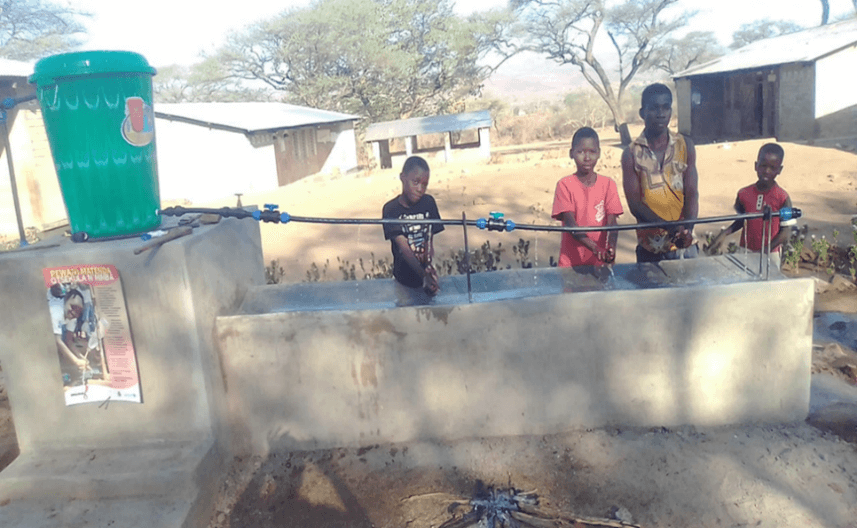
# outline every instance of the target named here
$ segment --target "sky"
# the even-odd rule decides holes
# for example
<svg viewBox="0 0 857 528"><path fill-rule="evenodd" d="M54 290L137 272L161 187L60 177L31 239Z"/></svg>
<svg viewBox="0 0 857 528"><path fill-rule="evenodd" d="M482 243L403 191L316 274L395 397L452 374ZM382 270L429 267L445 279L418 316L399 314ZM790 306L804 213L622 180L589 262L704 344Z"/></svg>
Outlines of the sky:
<svg viewBox="0 0 857 528"><path fill-rule="evenodd" d="M63 4L92 13L93 18L83 21L88 29L87 41L81 49L105 49L134 51L143 54L154 67L176 64L188 65L199 61L201 53L214 53L228 33L241 30L256 21L274 16L291 7L302 7L309 4L309 0L241 0L236 4L217 4L209 1L193 0L147 0L133 3L120 0L56 0ZM731 35L741 24L764 18L792 20L803 25L811 26L819 24L821 16L821 2L816 0L685 0L680 3L681 9L696 10L700 12L692 21L690 29L713 30L724 44L731 42ZM456 7L458 12L465 14L503 5L505 0L458 0ZM851 0L831 0L831 18L853 11Z"/></svg>

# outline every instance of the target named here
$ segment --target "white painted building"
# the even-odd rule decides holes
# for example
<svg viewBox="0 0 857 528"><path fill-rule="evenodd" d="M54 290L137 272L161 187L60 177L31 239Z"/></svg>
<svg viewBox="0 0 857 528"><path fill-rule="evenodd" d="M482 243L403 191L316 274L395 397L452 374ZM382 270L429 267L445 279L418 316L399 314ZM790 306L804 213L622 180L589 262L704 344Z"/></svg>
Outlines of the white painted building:
<svg viewBox="0 0 857 528"><path fill-rule="evenodd" d="M844 139L857 138L857 94L854 71L857 64L857 18L754 42L718 58L675 75L679 131L692 137L698 143L771 137L781 141L834 142Z"/></svg>
<svg viewBox="0 0 857 528"><path fill-rule="evenodd" d="M350 172L358 167L354 123L359 116L280 103L252 102L231 103L193 103L155 104L157 158L161 201L184 200L199 203L242 194L270 190L316 173Z"/></svg>

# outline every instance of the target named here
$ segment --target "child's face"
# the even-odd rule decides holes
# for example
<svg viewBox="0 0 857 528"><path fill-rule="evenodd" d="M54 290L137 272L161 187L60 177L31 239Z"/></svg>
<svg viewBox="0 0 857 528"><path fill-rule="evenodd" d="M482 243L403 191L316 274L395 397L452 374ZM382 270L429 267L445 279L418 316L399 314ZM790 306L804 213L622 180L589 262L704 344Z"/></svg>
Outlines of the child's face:
<svg viewBox="0 0 857 528"><path fill-rule="evenodd" d="M755 168L758 178L758 182L765 188L770 187L774 182L776 178L782 171L782 158L774 152L766 152L764 156L760 155L755 163Z"/></svg>
<svg viewBox="0 0 857 528"><path fill-rule="evenodd" d="M402 195L410 206L417 203L426 192L430 176L430 171L424 170L422 168L416 167L407 172L400 175L402 183Z"/></svg>
<svg viewBox="0 0 857 528"><path fill-rule="evenodd" d="M600 148L599 143L596 139L587 137L588 138L581 138L572 148L570 152L571 157L575 162L578 173L592 173L600 156Z"/></svg>
<svg viewBox="0 0 857 528"><path fill-rule="evenodd" d="M667 129L671 116L672 99L670 95L664 93L660 93L649 97L646 105L641 108L640 113L640 117L644 120L646 130L655 133L659 133Z"/></svg>

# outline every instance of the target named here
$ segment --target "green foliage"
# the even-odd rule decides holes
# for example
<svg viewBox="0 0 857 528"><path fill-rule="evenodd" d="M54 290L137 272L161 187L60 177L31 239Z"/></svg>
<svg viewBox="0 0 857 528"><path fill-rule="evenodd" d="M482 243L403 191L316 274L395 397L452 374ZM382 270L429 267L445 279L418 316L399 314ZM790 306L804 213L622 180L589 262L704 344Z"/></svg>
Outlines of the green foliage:
<svg viewBox="0 0 857 528"><path fill-rule="evenodd" d="M451 250L448 258L441 259L435 262L435 267L439 276L443 276L457 274L467 274L468 265L471 273L491 271L496 271L501 264L501 255L505 251L502 247L502 243L498 243L497 246L492 248L490 241L487 241L478 248L470 251L469 260L465 259L466 253L463 248L456 251Z"/></svg>
<svg viewBox="0 0 857 528"><path fill-rule="evenodd" d="M811 246L816 255L816 266L825 266L830 264L830 260L829 251L831 247L825 236L817 239L813 234L811 241Z"/></svg>
<svg viewBox="0 0 857 528"><path fill-rule="evenodd" d="M804 235L801 233L793 233L789 242L785 244L782 262L789 265L792 269L796 268L799 264L804 245Z"/></svg>
<svg viewBox="0 0 857 528"><path fill-rule="evenodd" d="M307 282L317 282L322 281L326 279L327 272L330 263L327 259L324 264L321 268L314 262L311 264L310 268L307 272Z"/></svg>
<svg viewBox="0 0 857 528"><path fill-rule="evenodd" d="M30 60L69 50L80 44L79 37L87 30L79 23L79 18L91 16L90 14L44 0L2 0L0 4L0 57L18 60Z"/></svg>
<svg viewBox="0 0 857 528"><path fill-rule="evenodd" d="M732 49L737 49L756 41L796 32L804 29L799 25L789 21L775 21L768 19L764 19L741 25L738 30L733 33L733 42L728 46Z"/></svg>
<svg viewBox="0 0 857 528"><path fill-rule="evenodd" d="M243 33L231 35L217 57L233 77L262 82L276 90L285 92L289 100L307 106L363 115L373 121L443 113L467 96L476 94L490 70L478 62L488 51L497 49L495 35L501 34L506 25L499 14L465 20L455 15L451 0L316 0L308 8L292 9L273 19L257 23Z"/></svg>
<svg viewBox="0 0 857 528"><path fill-rule="evenodd" d="M653 68L662 57L655 51L664 46L667 38L676 30L685 25L692 14L686 13L669 18L664 11L677 4L679 0L630 0L619 3L609 3L604 0L512 0L511 4L520 18L520 33L531 49L561 64L569 64L578 68L587 81L607 104L617 125L626 122L623 107L623 94L637 74ZM618 82L614 82L602 62L617 62ZM601 43L612 42L612 50L608 47ZM604 58L612 52L613 57Z"/></svg>
<svg viewBox="0 0 857 528"><path fill-rule="evenodd" d="M197 102L269 101L272 95L266 90L258 88L253 89L242 85L230 76L222 64L216 58L211 57L189 67L175 65L160 67L153 79L153 90L155 101L162 103Z"/></svg>
<svg viewBox="0 0 857 528"><path fill-rule="evenodd" d="M376 259L374 253L370 253L370 258L367 262L360 258L356 264L337 256L338 267L343 281L393 278L392 260L385 258ZM505 249L500 242L494 247L489 240L479 247L470 251L469 266L471 273L494 271L503 268L502 260ZM451 250L446 258L435 258L434 266L439 276L444 276L467 273L467 263L466 254L463 248L458 250ZM525 269L534 267L529 255L530 240L519 239L516 245L511 248L517 266ZM330 262L326 261L322 268L313 262L306 274L306 282L317 282L327 280L327 272ZM266 269L267 284L274 284L282 282L284 270L275 259ZM513 268L511 264L506 264L505 269Z"/></svg>

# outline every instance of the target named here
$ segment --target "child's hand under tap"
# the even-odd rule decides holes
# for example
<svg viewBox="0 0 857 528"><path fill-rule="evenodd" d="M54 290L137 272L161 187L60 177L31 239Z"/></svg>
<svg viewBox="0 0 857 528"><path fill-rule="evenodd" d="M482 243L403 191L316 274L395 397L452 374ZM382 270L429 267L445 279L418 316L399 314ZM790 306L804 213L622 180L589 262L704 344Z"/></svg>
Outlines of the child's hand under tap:
<svg viewBox="0 0 857 528"><path fill-rule="evenodd" d="M423 281L423 288L425 292L431 295L436 295L439 290L439 278L437 272L433 266L430 265L425 268L425 275Z"/></svg>

